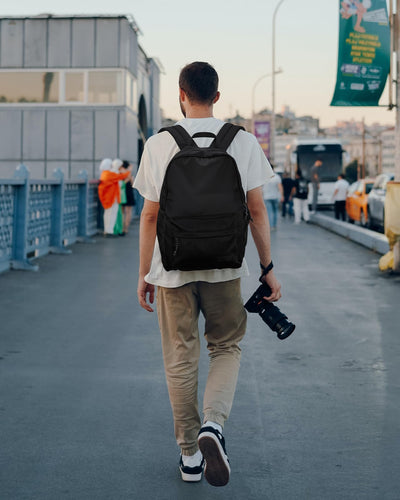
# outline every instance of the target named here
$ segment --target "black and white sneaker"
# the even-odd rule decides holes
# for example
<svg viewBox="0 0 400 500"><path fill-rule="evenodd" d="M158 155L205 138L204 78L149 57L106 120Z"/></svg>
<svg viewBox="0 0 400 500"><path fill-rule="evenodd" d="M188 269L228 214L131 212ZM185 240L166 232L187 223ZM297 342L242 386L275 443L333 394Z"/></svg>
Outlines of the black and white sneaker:
<svg viewBox="0 0 400 500"><path fill-rule="evenodd" d="M188 466L184 465L183 460L181 454L180 459L179 466L181 473L182 480L188 482L196 482L201 481L204 467L204 458L201 459L200 465L194 466Z"/></svg>
<svg viewBox="0 0 400 500"><path fill-rule="evenodd" d="M210 426L204 426L199 430L198 441L199 447L205 460L205 465L204 474L207 481L213 486L224 486L228 483L230 474L230 467L228 458L226 453L225 442L224 438L218 430Z"/></svg>

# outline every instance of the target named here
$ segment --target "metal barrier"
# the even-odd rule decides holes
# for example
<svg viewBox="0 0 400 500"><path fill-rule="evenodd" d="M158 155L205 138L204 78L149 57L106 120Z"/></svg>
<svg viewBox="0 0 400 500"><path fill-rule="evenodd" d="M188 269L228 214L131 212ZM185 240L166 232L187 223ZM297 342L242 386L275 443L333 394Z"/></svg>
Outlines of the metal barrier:
<svg viewBox="0 0 400 500"><path fill-rule="evenodd" d="M30 261L31 259L49 253L71 253L66 247L78 241L86 241L98 231L98 216L99 208L97 191L98 181L94 180L89 181L87 171L81 171L77 179L65 181L63 172L58 168L54 173L54 179L38 180L30 179L29 171L25 165L19 165L12 179L0 180L0 272L10 269L38 270L38 266Z"/></svg>

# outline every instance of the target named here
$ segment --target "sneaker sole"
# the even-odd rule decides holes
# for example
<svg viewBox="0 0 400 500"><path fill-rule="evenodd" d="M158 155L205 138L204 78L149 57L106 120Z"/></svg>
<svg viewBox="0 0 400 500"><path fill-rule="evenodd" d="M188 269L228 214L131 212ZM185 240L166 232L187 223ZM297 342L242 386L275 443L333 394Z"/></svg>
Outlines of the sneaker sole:
<svg viewBox="0 0 400 500"><path fill-rule="evenodd" d="M213 486L224 486L228 483L230 474L230 467L227 458L219 441L215 435L211 433L205 432L201 434L198 440L199 447L202 453L206 463L204 471L204 475L209 484Z"/></svg>
<svg viewBox="0 0 400 500"><path fill-rule="evenodd" d="M186 473L181 470L181 476L183 481L188 482L197 482L201 481L202 477L202 473L198 474L190 474Z"/></svg>

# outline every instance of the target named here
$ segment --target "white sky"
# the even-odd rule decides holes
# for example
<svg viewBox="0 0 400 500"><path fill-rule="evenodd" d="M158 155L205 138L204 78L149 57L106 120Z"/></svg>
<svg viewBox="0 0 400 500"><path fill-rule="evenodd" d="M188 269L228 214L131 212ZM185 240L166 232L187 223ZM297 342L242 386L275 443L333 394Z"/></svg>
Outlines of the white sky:
<svg viewBox="0 0 400 500"><path fill-rule="evenodd" d="M138 40L148 56L158 58L163 64L165 71L161 81L161 105L167 117L180 118L178 102L177 82L180 68L186 64L195 60L207 61L214 65L220 77L221 99L215 108L215 117L225 118L238 112L245 117L251 117L252 90L259 77L272 72L272 15L278 0L115 0L67 0L3 0L0 4L0 16L11 15L36 15L42 13L65 14L132 14L143 33ZM283 73L276 76L276 112L286 104L299 116L308 114L320 118L322 127L332 125L338 120L360 120L364 117L367 124L378 122L385 124L393 124L395 120L395 111L389 112L386 107L329 107L336 80L339 8L339 0L285 0L278 11L276 21L276 67L283 68ZM271 106L271 78L267 77L257 85L254 93L256 110ZM388 99L386 90L381 99L381 104L387 104Z"/></svg>

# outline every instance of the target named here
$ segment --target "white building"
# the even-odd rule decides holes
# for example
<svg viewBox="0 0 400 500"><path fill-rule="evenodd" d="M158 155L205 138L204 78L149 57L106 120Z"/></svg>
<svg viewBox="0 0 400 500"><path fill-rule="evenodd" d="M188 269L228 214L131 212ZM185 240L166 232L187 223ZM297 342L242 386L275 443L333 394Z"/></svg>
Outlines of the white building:
<svg viewBox="0 0 400 500"><path fill-rule="evenodd" d="M157 60L148 58L138 43L138 27L131 16L60 16L45 15L34 17L0 17L0 153L0 177L10 177L19 163L27 164L33 178L51 176L54 169L61 168L67 177L75 177L81 169L86 169L91 177L98 177L98 165L104 157L125 159L136 165L146 138L161 126L159 98L159 86L161 67Z"/></svg>

